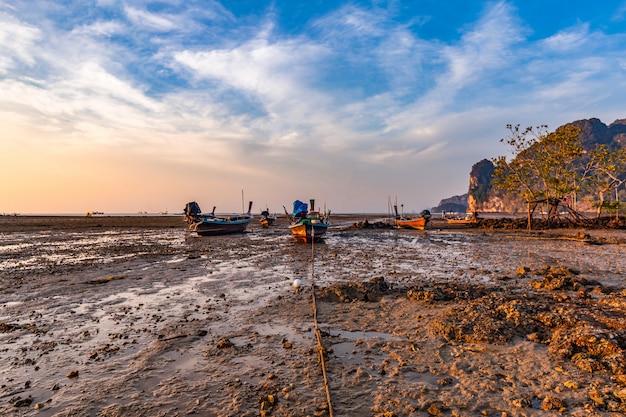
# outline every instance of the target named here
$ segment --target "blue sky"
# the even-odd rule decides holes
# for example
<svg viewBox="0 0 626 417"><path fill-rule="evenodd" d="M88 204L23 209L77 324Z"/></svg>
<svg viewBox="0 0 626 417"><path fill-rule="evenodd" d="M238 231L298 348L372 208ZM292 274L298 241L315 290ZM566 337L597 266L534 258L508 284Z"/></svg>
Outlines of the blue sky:
<svg viewBox="0 0 626 417"><path fill-rule="evenodd" d="M388 196L403 203L406 211L417 211L434 206L443 198L467 192L472 164L508 152L499 141L509 124L559 126L570 121L596 117L608 124L626 116L626 1L349 1L260 1L128 0L0 1L0 212L100 212L181 211L187 201L196 200L206 211L240 211L242 190L258 211L267 206L275 212L296 199L314 199L336 212L386 212Z"/></svg>

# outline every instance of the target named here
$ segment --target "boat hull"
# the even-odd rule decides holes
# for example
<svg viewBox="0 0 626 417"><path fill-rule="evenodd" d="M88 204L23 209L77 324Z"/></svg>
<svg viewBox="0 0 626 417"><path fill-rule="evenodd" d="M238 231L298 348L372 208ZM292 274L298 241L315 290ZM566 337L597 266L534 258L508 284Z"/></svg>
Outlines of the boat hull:
<svg viewBox="0 0 626 417"><path fill-rule="evenodd" d="M273 217L262 217L260 220L261 225L265 228L273 225L275 221L275 218Z"/></svg>
<svg viewBox="0 0 626 417"><path fill-rule="evenodd" d="M398 228L412 229L419 230L424 230L429 219L423 218L417 218L415 219L395 219L395 223Z"/></svg>
<svg viewBox="0 0 626 417"><path fill-rule="evenodd" d="M252 217L251 217L239 220L231 220L233 221L218 219L205 219L202 221L195 223L190 226L190 231L197 233L200 236L214 236L231 234L244 233L248 224L252 221Z"/></svg>
<svg viewBox="0 0 626 417"><path fill-rule="evenodd" d="M475 219L447 219L447 223L453 225L472 225L477 223L477 220Z"/></svg>
<svg viewBox="0 0 626 417"><path fill-rule="evenodd" d="M299 222L295 224L290 225L289 228L291 232L293 237L309 241L313 239L318 239L322 237L327 231L328 225L320 222L311 222L307 221L305 222Z"/></svg>

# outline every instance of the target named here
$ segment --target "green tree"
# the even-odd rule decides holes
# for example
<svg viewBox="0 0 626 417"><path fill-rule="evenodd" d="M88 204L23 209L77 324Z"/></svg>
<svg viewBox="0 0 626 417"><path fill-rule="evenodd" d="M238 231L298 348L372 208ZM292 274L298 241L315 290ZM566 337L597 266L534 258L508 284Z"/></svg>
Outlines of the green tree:
<svg viewBox="0 0 626 417"><path fill-rule="evenodd" d="M528 203L529 229L531 224L532 213L538 204L548 202L550 209L547 217L552 218L558 214L558 206L567 197L578 191L579 185L578 173L575 162L583 155L584 150L579 138L581 132L580 128L572 124L563 126L550 133L547 126L528 127L522 131L519 124L515 126L507 125L510 135L500 141L510 146L512 158L509 162L505 156L500 156L493 159L494 167L494 186L520 196Z"/></svg>

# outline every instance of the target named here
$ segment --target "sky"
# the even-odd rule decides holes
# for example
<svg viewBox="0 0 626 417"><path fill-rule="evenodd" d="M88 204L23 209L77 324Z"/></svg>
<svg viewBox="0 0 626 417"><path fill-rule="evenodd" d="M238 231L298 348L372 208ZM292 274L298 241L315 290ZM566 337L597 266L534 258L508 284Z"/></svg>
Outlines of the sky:
<svg viewBox="0 0 626 417"><path fill-rule="evenodd" d="M336 213L387 213L389 199L403 205L406 213L435 207L441 199L466 193L473 164L509 152L499 139L507 136L506 124L528 126L547 125L552 130L571 121L596 117L607 124L626 116L626 0L511 0L507 1L427 0L351 1L293 0L0 0L0 213L181 212L187 202L196 201L205 212L242 212L242 201L254 201L253 212L290 210L293 201L312 199Z"/></svg>

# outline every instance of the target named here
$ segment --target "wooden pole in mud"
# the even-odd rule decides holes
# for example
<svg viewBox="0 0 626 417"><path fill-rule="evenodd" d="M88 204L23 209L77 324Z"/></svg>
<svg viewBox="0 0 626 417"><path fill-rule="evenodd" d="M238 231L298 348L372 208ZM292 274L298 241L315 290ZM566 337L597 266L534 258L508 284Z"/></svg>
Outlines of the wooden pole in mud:
<svg viewBox="0 0 626 417"><path fill-rule="evenodd" d="M311 272L312 294L313 314L315 334L317 347L318 357L322 370L328 406L329 416L333 417L333 412L330 392L325 365L324 352L324 348L323 348L321 332L318 325L317 314L317 310L315 294L314 267L314 248L315 234L313 225L311 225L311 247L312 251L311 258Z"/></svg>

